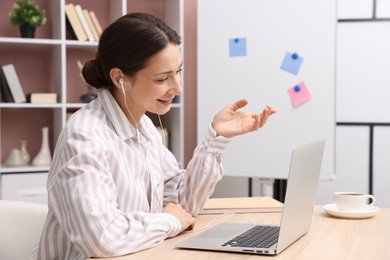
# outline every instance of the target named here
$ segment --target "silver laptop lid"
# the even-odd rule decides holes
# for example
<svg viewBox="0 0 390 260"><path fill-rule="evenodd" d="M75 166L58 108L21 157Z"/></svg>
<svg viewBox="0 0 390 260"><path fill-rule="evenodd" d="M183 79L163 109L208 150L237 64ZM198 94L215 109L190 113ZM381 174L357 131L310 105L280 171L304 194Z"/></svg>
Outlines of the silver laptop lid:
<svg viewBox="0 0 390 260"><path fill-rule="evenodd" d="M277 247L277 253L281 252L308 231L311 223L317 190L318 182L320 174L323 154L325 143L324 139L316 142L295 146L292 155L284 206L280 227L279 241Z"/></svg>

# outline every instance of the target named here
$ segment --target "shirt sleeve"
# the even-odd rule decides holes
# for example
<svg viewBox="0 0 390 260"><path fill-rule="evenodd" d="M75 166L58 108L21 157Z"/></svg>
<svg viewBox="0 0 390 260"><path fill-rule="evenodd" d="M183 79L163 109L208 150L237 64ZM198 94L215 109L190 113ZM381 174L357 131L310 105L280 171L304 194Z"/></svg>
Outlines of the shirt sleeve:
<svg viewBox="0 0 390 260"><path fill-rule="evenodd" d="M169 178L165 182L165 203L170 202L180 203L182 207L195 216L201 211L206 201L213 194L216 184L222 179L223 173L222 156L226 150L231 139L221 136L217 136L215 131L210 125L202 142L197 147L194 152L194 154L186 170L180 170L172 166L172 172L168 174Z"/></svg>

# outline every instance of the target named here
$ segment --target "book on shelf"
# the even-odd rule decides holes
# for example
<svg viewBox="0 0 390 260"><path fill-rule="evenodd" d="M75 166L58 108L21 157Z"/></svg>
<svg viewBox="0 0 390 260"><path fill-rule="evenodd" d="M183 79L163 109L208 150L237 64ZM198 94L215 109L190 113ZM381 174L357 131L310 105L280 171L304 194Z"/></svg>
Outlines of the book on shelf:
<svg viewBox="0 0 390 260"><path fill-rule="evenodd" d="M83 12L90 29L91 29L91 31L93 35L95 40L98 41L100 37L100 36L97 31L95 27L91 18L90 13L87 9L83 9Z"/></svg>
<svg viewBox="0 0 390 260"><path fill-rule="evenodd" d="M65 7L66 21L68 26L67 27L72 35L73 38L80 41L87 41L88 39L83 27L76 12L75 6L73 3L69 3L65 5Z"/></svg>
<svg viewBox="0 0 390 260"><path fill-rule="evenodd" d="M3 65L2 68L5 78L10 90L13 99L15 103L22 103L26 102L26 97L24 93L17 74L15 68L13 64L6 64L8 65Z"/></svg>
<svg viewBox="0 0 390 260"><path fill-rule="evenodd" d="M1 94L2 102L9 103L13 103L14 101L11 92L4 74L2 69L0 66L0 84Z"/></svg>
<svg viewBox="0 0 390 260"><path fill-rule="evenodd" d="M74 5L76 12L87 36L87 39L90 41L95 41L95 39L90 28L86 18L84 15L83 9L82 9L81 5L77 4L75 5Z"/></svg>
<svg viewBox="0 0 390 260"><path fill-rule="evenodd" d="M102 29L100 22L98 20L94 11L88 11L90 12L90 16L92 21L99 36L100 39L100 34L101 36L103 30Z"/></svg>
<svg viewBox="0 0 390 260"><path fill-rule="evenodd" d="M44 104L51 103L57 103L57 93L31 93L27 95L27 102L34 104L41 104L46 103Z"/></svg>
<svg viewBox="0 0 390 260"><path fill-rule="evenodd" d="M213 214L236 213L251 213L274 212L282 212L283 207L283 203L279 202L271 197L265 196L263 197L248 197L226 198L211 198L207 200L205 205L203 209L199 214Z"/></svg>

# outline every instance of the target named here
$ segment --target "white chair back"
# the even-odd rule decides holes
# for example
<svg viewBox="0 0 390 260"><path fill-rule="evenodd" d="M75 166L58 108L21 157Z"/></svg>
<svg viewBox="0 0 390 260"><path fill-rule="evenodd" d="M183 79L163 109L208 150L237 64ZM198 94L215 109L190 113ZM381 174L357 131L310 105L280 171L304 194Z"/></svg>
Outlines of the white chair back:
<svg viewBox="0 0 390 260"><path fill-rule="evenodd" d="M28 256L39 241L41 235L48 209L47 205L29 202L20 201L0 200L0 259L18 260L21 259L26 260Z"/></svg>

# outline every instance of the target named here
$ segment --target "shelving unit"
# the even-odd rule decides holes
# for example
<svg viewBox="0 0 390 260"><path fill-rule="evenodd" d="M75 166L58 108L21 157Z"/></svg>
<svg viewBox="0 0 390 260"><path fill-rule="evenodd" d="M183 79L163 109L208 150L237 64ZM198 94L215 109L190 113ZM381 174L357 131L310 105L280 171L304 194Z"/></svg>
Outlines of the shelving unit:
<svg viewBox="0 0 390 260"><path fill-rule="evenodd" d="M143 1L131 0L104 0L97 2L93 0L76 0L72 1L62 0L34 0L38 5L46 10L47 21L45 26L37 28L35 39L20 38L18 30L15 26L8 24L8 12L14 3L10 1L1 1L0 6L1 13L0 18L0 49L1 65L13 63L25 94L33 92L56 92L58 96L58 104L0 103L1 115L0 119L1 127L1 149L0 153L1 161L0 172L2 177L0 181L0 198L7 198L4 187L3 175L20 175L20 177L38 172L47 174L48 168L37 168L32 166L12 168L2 166L11 150L20 147L20 140L27 140L27 149L32 159L38 153L41 145L41 128L49 126L50 145L52 153L59 134L67 119L68 113L72 113L86 104L80 103L80 96L87 92L76 63L78 59L83 63L87 60L94 58L94 54L98 46L98 42L82 42L71 39L66 27L66 19L64 7L68 3L80 4L82 7L95 12L103 28L124 14L132 12L149 12L163 19L183 37L183 0L147 0ZM171 111L162 117L163 125L169 132L169 147L182 166L184 149L183 97L179 97L172 107Z"/></svg>

